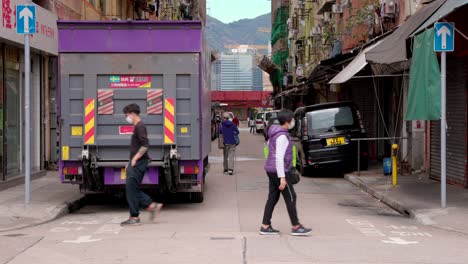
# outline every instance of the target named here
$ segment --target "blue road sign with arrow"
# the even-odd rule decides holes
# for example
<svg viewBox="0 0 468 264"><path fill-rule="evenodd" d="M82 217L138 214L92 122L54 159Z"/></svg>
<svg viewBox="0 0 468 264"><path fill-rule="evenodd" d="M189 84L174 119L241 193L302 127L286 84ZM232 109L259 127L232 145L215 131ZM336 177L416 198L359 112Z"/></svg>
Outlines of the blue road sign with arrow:
<svg viewBox="0 0 468 264"><path fill-rule="evenodd" d="M435 23L434 30L435 30L434 39L434 51L437 52L449 52L454 51L454 23L442 22L437 22L439 23Z"/></svg>
<svg viewBox="0 0 468 264"><path fill-rule="evenodd" d="M32 5L17 5L16 8L17 30L17 34L35 34L36 32L36 7Z"/></svg>

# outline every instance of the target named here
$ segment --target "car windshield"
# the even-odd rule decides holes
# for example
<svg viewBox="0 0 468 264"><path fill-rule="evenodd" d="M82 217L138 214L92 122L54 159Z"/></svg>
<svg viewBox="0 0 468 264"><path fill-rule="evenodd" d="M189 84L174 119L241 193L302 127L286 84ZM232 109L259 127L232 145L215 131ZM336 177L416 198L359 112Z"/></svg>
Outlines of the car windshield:
<svg viewBox="0 0 468 264"><path fill-rule="evenodd" d="M267 113L266 116L266 121L267 121L271 118L273 117L274 118L278 117L277 116L277 112L269 112L271 113Z"/></svg>
<svg viewBox="0 0 468 264"><path fill-rule="evenodd" d="M340 107L324 109L312 111L307 113L308 129L308 134L313 135L328 132L332 132L335 130L345 129L353 126L355 122L354 121L353 113L350 107L344 106L345 107Z"/></svg>
<svg viewBox="0 0 468 264"><path fill-rule="evenodd" d="M263 119L264 113L259 113L258 115L257 113L256 119Z"/></svg>

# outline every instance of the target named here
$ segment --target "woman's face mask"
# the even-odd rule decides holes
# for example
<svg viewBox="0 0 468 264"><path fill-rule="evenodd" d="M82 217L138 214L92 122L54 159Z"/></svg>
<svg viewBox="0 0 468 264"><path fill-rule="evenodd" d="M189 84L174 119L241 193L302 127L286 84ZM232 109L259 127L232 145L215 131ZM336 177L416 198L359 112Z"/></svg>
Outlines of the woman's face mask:
<svg viewBox="0 0 468 264"><path fill-rule="evenodd" d="M289 125L288 127L290 130L294 128L295 126L295 120L293 119Z"/></svg>

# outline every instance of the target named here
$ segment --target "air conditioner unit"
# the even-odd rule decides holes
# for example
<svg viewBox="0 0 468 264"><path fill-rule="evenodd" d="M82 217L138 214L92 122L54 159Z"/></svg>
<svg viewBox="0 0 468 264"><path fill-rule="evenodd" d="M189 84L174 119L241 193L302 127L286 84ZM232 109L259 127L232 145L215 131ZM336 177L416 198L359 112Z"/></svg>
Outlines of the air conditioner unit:
<svg viewBox="0 0 468 264"><path fill-rule="evenodd" d="M334 4L333 6L332 4L332 13L336 14L340 14L343 13L343 8L342 6L338 4Z"/></svg>
<svg viewBox="0 0 468 264"><path fill-rule="evenodd" d="M331 18L330 12L324 12L323 15L323 21L326 22L330 22Z"/></svg>
<svg viewBox="0 0 468 264"><path fill-rule="evenodd" d="M310 32L311 37L312 36L316 36L321 35L322 31L321 33L321 28L319 27L313 27Z"/></svg>

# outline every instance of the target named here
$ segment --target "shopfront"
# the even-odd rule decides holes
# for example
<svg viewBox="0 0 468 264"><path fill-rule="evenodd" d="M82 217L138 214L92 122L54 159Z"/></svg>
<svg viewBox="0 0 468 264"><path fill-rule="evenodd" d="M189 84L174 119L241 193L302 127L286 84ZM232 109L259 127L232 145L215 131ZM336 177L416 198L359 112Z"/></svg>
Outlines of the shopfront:
<svg viewBox="0 0 468 264"><path fill-rule="evenodd" d="M0 26L0 182L23 175L25 151L24 139L24 119L25 113L24 88L24 37L16 34L15 7L19 4L32 4L25 0L3 0L0 12L2 19ZM47 150L51 151L50 147L56 146L45 139L50 137L50 124L57 120L51 120L45 115L50 112L49 102L53 99L50 95L51 84L49 80L52 75L57 75L56 71L51 73L49 65L57 55L58 42L57 38L56 15L37 6L37 33L31 37L31 99L30 103L31 115L31 168L33 173L43 169Z"/></svg>

